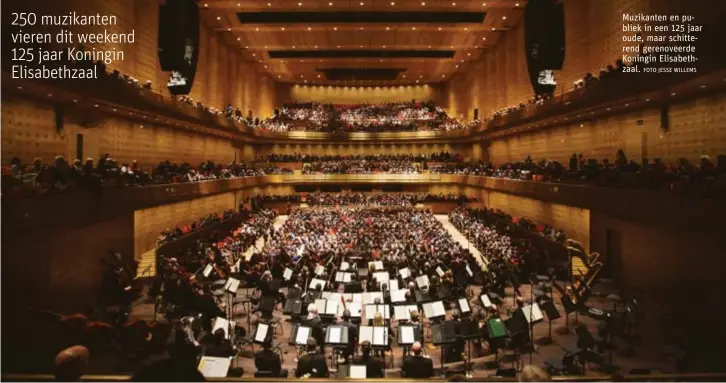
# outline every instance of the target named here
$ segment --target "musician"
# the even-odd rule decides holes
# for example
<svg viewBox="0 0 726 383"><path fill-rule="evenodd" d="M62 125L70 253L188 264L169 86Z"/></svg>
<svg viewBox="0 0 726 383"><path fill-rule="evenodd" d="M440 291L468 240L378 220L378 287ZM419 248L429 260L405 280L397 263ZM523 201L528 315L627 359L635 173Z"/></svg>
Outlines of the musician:
<svg viewBox="0 0 726 383"><path fill-rule="evenodd" d="M376 327L384 327L387 329L388 339L388 343L387 341L388 346L383 350L376 350L376 354L381 358L385 357L385 351L390 351L392 342L391 343L392 337L392 333L390 325L386 325L384 318L380 312L376 312L373 319L372 325Z"/></svg>
<svg viewBox="0 0 726 383"><path fill-rule="evenodd" d="M323 354L318 353L318 343L314 338L310 337L307 341L306 354L301 357L298 361L297 367L294 375L298 378L303 376L317 378L329 378L329 373L325 357Z"/></svg>
<svg viewBox="0 0 726 383"><path fill-rule="evenodd" d="M348 328L348 332L349 336L348 338L349 342L348 346L343 350L343 356L346 360L355 353L355 345L357 341L358 331L358 326L351 322L351 314L349 309L345 309L342 316L342 325Z"/></svg>
<svg viewBox="0 0 726 383"><path fill-rule="evenodd" d="M324 326L319 315L317 306L313 303L308 305L308 313L306 318L302 322L302 326L308 326L312 328L312 338L316 339L317 344L324 344L325 335Z"/></svg>
<svg viewBox="0 0 726 383"><path fill-rule="evenodd" d="M288 370L281 367L281 360L279 354L272 350L272 336L270 334L262 344L263 350L259 351L254 355L255 365L257 371L270 371L274 377L288 378Z"/></svg>
<svg viewBox="0 0 726 383"><path fill-rule="evenodd" d="M454 323L454 332L456 335L456 339L454 343L450 345L445 345L444 347L446 350L445 355L445 359L447 363L456 362L461 361L462 357L462 352L464 351L465 343L463 339L459 337L461 330L461 319L459 310L452 310L452 320L450 321Z"/></svg>
<svg viewBox="0 0 726 383"><path fill-rule="evenodd" d="M370 356L372 348L370 342L367 340L361 343L361 356L354 358L353 364L366 366L366 378L385 378L384 367L384 363L380 360Z"/></svg>
<svg viewBox="0 0 726 383"><path fill-rule="evenodd" d="M411 350L413 356L404 357L401 369L401 375L406 378L421 379L427 379L433 377L434 373L433 363L431 359L421 355L423 348L421 342L416 342L412 345Z"/></svg>
<svg viewBox="0 0 726 383"><path fill-rule="evenodd" d="M230 342L226 337L226 332L222 329L217 329L212 336L211 343L205 347L205 355L208 356L226 358L234 356L235 352Z"/></svg>

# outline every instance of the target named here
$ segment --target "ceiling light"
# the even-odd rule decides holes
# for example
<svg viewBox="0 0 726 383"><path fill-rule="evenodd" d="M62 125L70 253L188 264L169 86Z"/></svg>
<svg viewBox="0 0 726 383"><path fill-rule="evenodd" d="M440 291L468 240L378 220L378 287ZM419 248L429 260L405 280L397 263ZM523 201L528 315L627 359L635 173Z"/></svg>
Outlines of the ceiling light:
<svg viewBox="0 0 726 383"><path fill-rule="evenodd" d="M482 40L486 40L486 37L482 37Z"/></svg>
<svg viewBox="0 0 726 383"><path fill-rule="evenodd" d="M329 2L328 5L331 6L333 5L333 2Z"/></svg>
<svg viewBox="0 0 726 383"><path fill-rule="evenodd" d="M701 87L700 85L701 89L705 89L706 87L706 85L701 85Z"/></svg>
<svg viewBox="0 0 726 383"><path fill-rule="evenodd" d="M670 96L674 96L677 94L674 92L670 94L672 95Z"/></svg>
<svg viewBox="0 0 726 383"><path fill-rule="evenodd" d="M406 78L406 75L404 73L403 78Z"/></svg>
<svg viewBox="0 0 726 383"><path fill-rule="evenodd" d="M256 56L256 54L254 53L251 55Z"/></svg>
<svg viewBox="0 0 726 383"><path fill-rule="evenodd" d="M264 46L264 49L268 49L268 46Z"/></svg>
<svg viewBox="0 0 726 383"><path fill-rule="evenodd" d="M391 6L395 6L395 2L391 2L391 4L390 2Z"/></svg>
<svg viewBox="0 0 726 383"><path fill-rule="evenodd" d="M315 49L319 48L317 47L319 46L315 45Z"/></svg>
<svg viewBox="0 0 726 383"><path fill-rule="evenodd" d="M379 62L383 62L382 58L381 60L380 58Z"/></svg>
<svg viewBox="0 0 726 383"><path fill-rule="evenodd" d="M307 83L307 80L304 80L304 83Z"/></svg>
<svg viewBox="0 0 726 383"><path fill-rule="evenodd" d="M519 3L515 3L515 7L519 7Z"/></svg>
<svg viewBox="0 0 726 383"><path fill-rule="evenodd" d="M419 83L419 80L416 80L416 83Z"/></svg>
<svg viewBox="0 0 726 383"><path fill-rule="evenodd" d="M334 27L334 31L337 31L339 29L336 27Z"/></svg>
<svg viewBox="0 0 726 383"><path fill-rule="evenodd" d="M321 77L319 73L317 76L317 78L320 78Z"/></svg>
<svg viewBox="0 0 726 383"><path fill-rule="evenodd" d="M488 4L485 2L481 4L483 5L481 6L485 6Z"/></svg>
<svg viewBox="0 0 726 383"><path fill-rule="evenodd" d="M443 78L445 78L445 75L440 76Z"/></svg>
<svg viewBox="0 0 726 383"><path fill-rule="evenodd" d="M420 75L420 79L421 78L424 76Z"/></svg>
<svg viewBox="0 0 726 383"><path fill-rule="evenodd" d="M364 2L360 2L360 5L363 6L364 4Z"/></svg>
<svg viewBox="0 0 726 383"><path fill-rule="evenodd" d="M307 30L310 31L311 31L311 27L308 27Z"/></svg>
<svg viewBox="0 0 726 383"><path fill-rule="evenodd" d="M360 30L364 30L364 27L360 27Z"/></svg>
<svg viewBox="0 0 726 383"><path fill-rule="evenodd" d="M502 19L505 20L508 18L506 16L502 16Z"/></svg>
<svg viewBox="0 0 726 383"><path fill-rule="evenodd" d="M302 78L305 76L301 75L299 76Z"/></svg>
<svg viewBox="0 0 726 383"><path fill-rule="evenodd" d="M278 75L278 78L281 78L281 75Z"/></svg>
<svg viewBox="0 0 726 383"><path fill-rule="evenodd" d="M471 56L471 53L467 53L468 56Z"/></svg>
<svg viewBox="0 0 726 383"><path fill-rule="evenodd" d="M267 4L269 8L270 6L271 8L272 4L268 2ZM239 7L239 2L238 5Z"/></svg>
<svg viewBox="0 0 726 383"><path fill-rule="evenodd" d="M237 41L240 41L240 37L239 38L238 36Z"/></svg>
<svg viewBox="0 0 726 383"><path fill-rule="evenodd" d="M386 27L387 32L389 29L390 31L390 27Z"/></svg>
<svg viewBox="0 0 726 383"><path fill-rule="evenodd" d="M267 65L265 65L264 68L267 69Z"/></svg>
<svg viewBox="0 0 726 383"><path fill-rule="evenodd" d="M494 27L493 26L492 31L495 31L497 29Z"/></svg>
<svg viewBox="0 0 726 383"><path fill-rule="evenodd" d="M650 99L645 99L645 102L650 102Z"/></svg>
<svg viewBox="0 0 726 383"><path fill-rule="evenodd" d="M250 48L246 45L245 48L246 49Z"/></svg>
<svg viewBox="0 0 726 383"><path fill-rule="evenodd" d="M442 29L442 27L438 27L438 30L441 31Z"/></svg>
<svg viewBox="0 0 726 383"><path fill-rule="evenodd" d="M464 31L468 31L468 27L463 28L466 30Z"/></svg>
<svg viewBox="0 0 726 383"><path fill-rule="evenodd" d="M363 48L363 45L360 45L360 48Z"/></svg>
<svg viewBox="0 0 726 383"><path fill-rule="evenodd" d="M422 2L421 5L424 6L427 4L424 2Z"/></svg>
<svg viewBox="0 0 726 383"><path fill-rule="evenodd" d="M427 47L430 49L433 47L430 45Z"/></svg>
<svg viewBox="0 0 726 383"><path fill-rule="evenodd" d="M285 29L285 27L281 27L281 30L284 31Z"/></svg>
<svg viewBox="0 0 726 383"><path fill-rule="evenodd" d="M203 5L206 7L208 7L208 4L206 3Z"/></svg>
<svg viewBox="0 0 726 383"><path fill-rule="evenodd" d="M302 6L302 2L299 2L298 5L299 7Z"/></svg>
<svg viewBox="0 0 726 383"><path fill-rule="evenodd" d="M339 44L337 47L338 48L340 48Z"/></svg>
<svg viewBox="0 0 726 383"><path fill-rule="evenodd" d="M412 30L416 30L416 27L412 27Z"/></svg>
<svg viewBox="0 0 726 383"><path fill-rule="evenodd" d="M457 63L456 68L459 68L459 65Z"/></svg>
<svg viewBox="0 0 726 383"><path fill-rule="evenodd" d="M217 16L217 20L221 20L221 17L219 16Z"/></svg>
<svg viewBox="0 0 726 383"><path fill-rule="evenodd" d="M259 28L255 28L255 31L259 31Z"/></svg>
<svg viewBox="0 0 726 383"><path fill-rule="evenodd" d="M384 44L383 48L385 49L386 47Z"/></svg>
<svg viewBox="0 0 726 383"><path fill-rule="evenodd" d="M231 28L228 28L227 31L231 31Z"/></svg>

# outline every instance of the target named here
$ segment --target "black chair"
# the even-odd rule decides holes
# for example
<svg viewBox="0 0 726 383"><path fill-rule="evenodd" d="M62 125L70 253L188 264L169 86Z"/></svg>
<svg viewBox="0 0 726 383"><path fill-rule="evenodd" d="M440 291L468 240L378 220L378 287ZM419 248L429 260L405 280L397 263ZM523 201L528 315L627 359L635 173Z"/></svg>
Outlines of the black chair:
<svg viewBox="0 0 726 383"><path fill-rule="evenodd" d="M254 373L254 377L257 378L273 378L278 377L272 372L274 371L264 370L259 370Z"/></svg>

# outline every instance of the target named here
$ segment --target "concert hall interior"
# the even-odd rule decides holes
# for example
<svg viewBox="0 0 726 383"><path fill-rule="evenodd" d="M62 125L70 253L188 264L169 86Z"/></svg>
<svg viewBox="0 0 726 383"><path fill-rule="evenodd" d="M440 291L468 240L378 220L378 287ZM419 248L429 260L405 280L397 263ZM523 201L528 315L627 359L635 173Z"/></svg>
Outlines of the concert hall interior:
<svg viewBox="0 0 726 383"><path fill-rule="evenodd" d="M74 58L17 63L7 49L2 59L2 379L11 380L176 381L324 378L361 381L366 379L480 381L496 376L508 381L726 380L724 273L726 269L726 46L723 35L726 6L709 0L26 0L3 3L3 43L16 31L12 14L35 13L39 23L21 29L35 33L98 33L117 42L61 44L54 40L29 44L36 52L57 50ZM692 73L629 73L643 62L623 62L625 41L649 36L624 31L624 15L690 15L701 28L694 43L698 62L663 64L668 68L696 67ZM30 78L55 64L67 76L84 71L96 79Z"/></svg>

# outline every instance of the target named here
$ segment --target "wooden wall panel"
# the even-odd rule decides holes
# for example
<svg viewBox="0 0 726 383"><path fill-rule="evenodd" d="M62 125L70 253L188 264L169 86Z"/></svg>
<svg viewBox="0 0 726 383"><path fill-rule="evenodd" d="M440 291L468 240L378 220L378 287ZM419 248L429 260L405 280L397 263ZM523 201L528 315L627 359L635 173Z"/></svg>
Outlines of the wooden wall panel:
<svg viewBox="0 0 726 383"><path fill-rule="evenodd" d="M221 213L228 209L236 209L236 192L231 192L203 198L146 209L134 211L134 257L138 259L143 253L155 248L158 237L163 230L190 224L202 217L214 213Z"/></svg>
<svg viewBox="0 0 726 383"><path fill-rule="evenodd" d="M55 114L52 104L38 102L15 98L5 98L2 110L2 164L8 163L12 157L17 156L25 163L30 163L36 158L40 158L45 164L50 163L56 155L62 155L69 162L76 158L76 134L83 134L84 138L83 156L97 160L103 153L108 153L116 160L122 163L129 163L136 159L146 171L165 159L180 163L187 161L196 166L203 161L210 160L216 163L229 163L236 159L236 150L228 140L150 124L141 124L117 118L108 118L100 122L97 127L87 128L76 125L69 116L64 116L64 130L58 131L55 125Z"/></svg>
<svg viewBox="0 0 726 383"><path fill-rule="evenodd" d="M537 132L493 141L489 149L490 160L497 164L514 161L520 161L530 154L535 161L543 158L559 161L566 166L572 153L582 153L587 158L605 159L614 160L618 149L622 148L628 158L640 162L642 157L654 158L659 157L667 163L674 163L679 158L686 158L692 161L698 161L701 155L706 154L715 159L717 155L726 153L726 95L722 94L670 106L670 130L666 132L660 128L660 111L659 107L582 123L567 125ZM637 120L643 120L643 125L637 125Z"/></svg>
<svg viewBox="0 0 726 383"><path fill-rule="evenodd" d="M487 207L501 210L515 217L523 217L528 218L538 224L548 224L555 228L564 230L567 236L582 243L586 249L590 249L590 210L536 200L503 193L488 191L484 191L480 200Z"/></svg>

